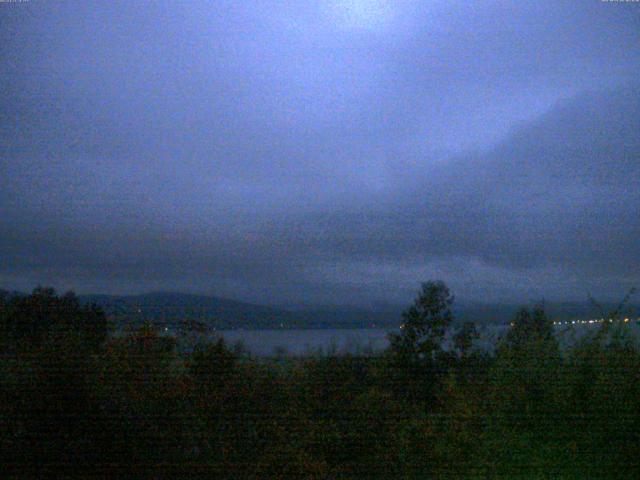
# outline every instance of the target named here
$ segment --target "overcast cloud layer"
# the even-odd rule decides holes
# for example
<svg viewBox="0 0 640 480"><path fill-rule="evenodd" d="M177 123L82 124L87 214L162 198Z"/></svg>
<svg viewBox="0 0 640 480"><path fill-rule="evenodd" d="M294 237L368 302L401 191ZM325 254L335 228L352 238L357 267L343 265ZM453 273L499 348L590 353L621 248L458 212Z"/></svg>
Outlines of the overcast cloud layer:
<svg viewBox="0 0 640 480"><path fill-rule="evenodd" d="M0 4L0 287L28 289L39 283L84 291L120 293L162 289L201 292L271 303L352 303L408 301L421 280L442 278L462 300L522 302L534 298L583 300L589 291L602 299L619 299L640 277L640 4L589 2L443 2L366 0L329 0L321 2L32 2Z"/></svg>

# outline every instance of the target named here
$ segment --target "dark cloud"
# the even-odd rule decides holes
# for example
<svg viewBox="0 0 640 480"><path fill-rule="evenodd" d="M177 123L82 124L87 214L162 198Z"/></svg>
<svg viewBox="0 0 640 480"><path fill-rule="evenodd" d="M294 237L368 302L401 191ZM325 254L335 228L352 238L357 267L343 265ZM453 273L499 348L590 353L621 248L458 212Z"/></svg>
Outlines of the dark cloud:
<svg viewBox="0 0 640 480"><path fill-rule="evenodd" d="M38 281L81 290L122 291L158 288L203 291L272 302L404 300L425 277L442 277L467 299L521 300L532 295L583 299L588 290L612 297L640 279L636 267L640 252L640 92L635 79L640 68L640 10L631 5L557 3L440 3L339 0L332 2L278 4L267 2L50 3L0 4L3 74L0 78L0 284L27 289Z"/></svg>
<svg viewBox="0 0 640 480"><path fill-rule="evenodd" d="M346 256L359 254L367 258L389 257L395 260L407 259L412 262L419 256L460 254L475 256L504 266L525 267L547 262L587 268L602 261L631 268L638 253L637 235L640 219L637 213L640 202L640 92L637 86L618 90L586 94L564 103L530 124L515 130L506 140L485 153L455 158L415 177L414 181L401 186L394 197L363 212L325 215L317 219L319 225L334 226L313 236L325 245L331 245L332 252L343 250ZM349 232L357 232L350 242L344 242ZM321 237L328 231L328 238Z"/></svg>

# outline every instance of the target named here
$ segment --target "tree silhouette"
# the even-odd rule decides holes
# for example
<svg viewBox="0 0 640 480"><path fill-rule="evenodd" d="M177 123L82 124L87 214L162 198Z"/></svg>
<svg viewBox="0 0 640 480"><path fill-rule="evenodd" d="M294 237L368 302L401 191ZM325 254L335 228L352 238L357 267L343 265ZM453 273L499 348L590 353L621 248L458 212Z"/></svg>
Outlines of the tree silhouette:
<svg viewBox="0 0 640 480"><path fill-rule="evenodd" d="M457 331L453 338L453 344L455 348L460 354L462 357L466 357L471 350L474 341L480 337L475 325L473 322L465 322Z"/></svg>
<svg viewBox="0 0 640 480"><path fill-rule="evenodd" d="M432 360L436 354L442 351L442 344L447 330L452 320L451 306L454 299L446 285L440 281L430 281L422 284L421 290L413 305L402 313L403 321L401 334L390 334L389 338L392 350L399 356L412 360Z"/></svg>
<svg viewBox="0 0 640 480"><path fill-rule="evenodd" d="M390 348L390 364L388 370L391 376L392 388L397 396L429 406L434 404L434 396L437 384L442 380L445 370L451 366L449 361L438 361L439 357L444 357L442 345L447 330L452 320L451 306L454 300L447 286L442 281L430 281L423 284L414 304L404 311L402 315L404 321L399 334L389 334Z"/></svg>
<svg viewBox="0 0 640 480"><path fill-rule="evenodd" d="M54 337L60 338L65 336L76 335L82 338L83 344L95 350L106 338L108 331L108 324L104 312L94 304L81 306L77 297L73 292L69 292L59 297L53 288L38 287L33 290L31 295L25 296L15 295L3 300L0 317L3 332L10 343L21 349L29 349L38 348L46 341L50 340Z"/></svg>

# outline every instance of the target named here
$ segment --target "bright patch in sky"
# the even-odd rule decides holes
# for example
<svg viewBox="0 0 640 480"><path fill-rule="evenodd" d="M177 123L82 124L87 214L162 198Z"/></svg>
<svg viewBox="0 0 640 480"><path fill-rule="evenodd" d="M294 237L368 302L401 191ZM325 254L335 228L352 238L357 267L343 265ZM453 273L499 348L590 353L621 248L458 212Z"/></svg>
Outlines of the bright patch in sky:
<svg viewBox="0 0 640 480"><path fill-rule="evenodd" d="M353 29L363 29L372 30L385 28L393 20L394 14L394 2L387 0L335 0L332 6L332 13L341 27Z"/></svg>

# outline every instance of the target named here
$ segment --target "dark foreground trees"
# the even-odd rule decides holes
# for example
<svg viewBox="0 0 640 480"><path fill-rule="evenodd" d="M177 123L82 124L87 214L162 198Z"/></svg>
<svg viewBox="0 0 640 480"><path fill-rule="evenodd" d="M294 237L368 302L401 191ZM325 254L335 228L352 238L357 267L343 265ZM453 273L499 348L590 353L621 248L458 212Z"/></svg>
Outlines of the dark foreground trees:
<svg viewBox="0 0 640 480"><path fill-rule="evenodd" d="M51 288L36 288L31 295L6 297L0 306L0 330L2 334L0 376L0 430L2 434L1 460L6 464L15 463L31 465L55 462L72 463L98 457L99 450L94 442L93 425L98 406L91 402L90 386L87 381L94 355L99 351L107 336L107 321L103 313L94 306L81 306L76 296L71 292L59 297Z"/></svg>
<svg viewBox="0 0 640 480"><path fill-rule="evenodd" d="M15 295L8 297L0 298L0 330L2 337L0 348L6 349L33 350L41 348L49 342L62 341L66 338L76 338L87 348L95 351L105 339L108 332L107 320L103 312L94 305L81 306L77 297L71 291L59 297L53 288L38 287L28 296Z"/></svg>
<svg viewBox="0 0 640 480"><path fill-rule="evenodd" d="M610 326L604 334L586 335L572 347L561 350L551 322L541 308L520 311L493 353L473 347L478 333L473 325L454 326L451 311L452 297L444 284L433 282L424 285L414 305L404 314L405 326L385 354L258 358L230 349L223 340L202 344L192 352L179 352L174 341L147 327L128 335L105 338L106 320L98 310L80 306L72 295L58 297L52 290L38 289L29 297L1 299L0 316L5 333L0 364L0 461L4 471L19 478L31 475L126 475L137 478L181 478L194 476L231 478L535 478L546 476L562 478L635 478L640 470L636 448L640 439L640 352L637 341L622 327Z"/></svg>

